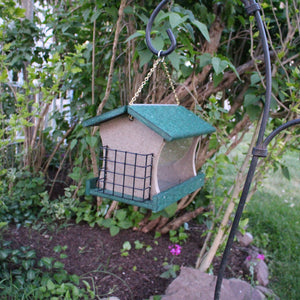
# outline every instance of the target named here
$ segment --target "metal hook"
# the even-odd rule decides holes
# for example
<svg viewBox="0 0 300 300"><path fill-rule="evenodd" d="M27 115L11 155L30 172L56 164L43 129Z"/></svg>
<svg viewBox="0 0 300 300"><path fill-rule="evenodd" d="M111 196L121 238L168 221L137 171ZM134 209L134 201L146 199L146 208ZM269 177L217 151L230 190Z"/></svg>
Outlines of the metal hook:
<svg viewBox="0 0 300 300"><path fill-rule="evenodd" d="M167 29L167 33L171 42L171 43L170 47L166 50L164 51L159 51L155 49L152 44L150 35L153 23L155 18L159 12L162 8L169 0L164 0L160 2L160 3L154 10L151 15L148 23L146 29L146 42L149 49L153 54L158 55L159 52L160 52L160 56L166 56L173 52L176 47L176 40L174 35L171 29Z"/></svg>

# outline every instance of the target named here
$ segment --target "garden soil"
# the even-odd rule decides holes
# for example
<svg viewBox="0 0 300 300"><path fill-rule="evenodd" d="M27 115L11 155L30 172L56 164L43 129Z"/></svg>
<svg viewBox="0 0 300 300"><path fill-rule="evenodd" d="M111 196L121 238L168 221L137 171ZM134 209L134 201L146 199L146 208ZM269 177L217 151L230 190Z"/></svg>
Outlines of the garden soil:
<svg viewBox="0 0 300 300"><path fill-rule="evenodd" d="M47 257L53 257L62 262L69 273L78 275L97 288L98 295L103 298L110 296L115 296L122 300L133 299L142 300L154 295L163 295L168 286L175 278L160 278L161 273L166 272L165 263L188 267L194 267L203 242L203 233L206 229L204 225L189 224L188 238L182 245L181 254L173 256L170 252L169 246L172 245L168 235L154 238L154 234L130 230L123 230L117 236L112 237L107 229L100 228L96 226L92 228L86 223L57 224L36 226L36 229L23 227L17 228L11 225L4 233L4 239L12 241L11 247L18 248L22 246L28 246L35 250L38 258ZM226 278L246 278L248 274L243 269L243 263L247 255L247 249L235 244L230 255L225 275ZM54 251L55 246L67 247L64 253L68 256L63 259L58 258L60 254ZM216 275L221 257L216 257L213 266L213 271ZM121 251L125 242L129 242L132 249L125 253Z"/></svg>

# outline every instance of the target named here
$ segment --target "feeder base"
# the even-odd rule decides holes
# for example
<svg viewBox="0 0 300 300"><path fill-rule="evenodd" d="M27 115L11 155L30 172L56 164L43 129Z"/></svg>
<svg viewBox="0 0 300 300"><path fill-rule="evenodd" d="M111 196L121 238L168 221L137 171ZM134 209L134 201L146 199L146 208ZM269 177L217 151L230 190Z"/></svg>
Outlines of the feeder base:
<svg viewBox="0 0 300 300"><path fill-rule="evenodd" d="M151 200L142 200L130 199L130 195L124 195L122 198L122 194L116 193L115 192L113 196L111 191L105 192L101 191L97 186L98 177L87 180L86 185L86 195L92 195L110 199L113 200L140 207L143 207L152 210L153 212L157 212L162 210L187 195L193 192L203 186L205 177L204 173L200 172L196 176L189 179L185 181L180 184L166 190L158 194L153 196Z"/></svg>

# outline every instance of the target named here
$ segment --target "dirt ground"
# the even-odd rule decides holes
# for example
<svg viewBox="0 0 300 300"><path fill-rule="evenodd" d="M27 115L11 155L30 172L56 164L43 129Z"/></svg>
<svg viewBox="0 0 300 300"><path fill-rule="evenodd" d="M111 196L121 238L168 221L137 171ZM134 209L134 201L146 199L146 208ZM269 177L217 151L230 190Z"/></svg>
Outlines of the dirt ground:
<svg viewBox="0 0 300 300"><path fill-rule="evenodd" d="M18 229L11 225L4 235L4 239L12 241L12 247L29 246L36 250L38 258L45 257L54 257L65 264L65 268L69 273L79 275L88 281L94 281L101 297L115 296L123 300L132 299L142 300L154 295L162 295L173 279L165 279L159 276L167 270L162 265L166 262L181 266L194 267L204 239L201 235L204 231L205 227L195 224L190 224L190 228L187 232L189 236L186 242L182 244L181 254L177 256L172 256L169 247L171 243L168 235L155 239L153 234L130 230L123 230L116 237L111 237L108 230L97 227L92 228L84 223L77 224L69 223L65 226L55 226L55 230L43 227L38 230L22 227ZM243 270L242 265L247 255L247 251L236 244L232 250L225 278L243 278L247 275ZM67 246L65 253L67 258L59 259L59 254L52 249L58 245L62 247ZM127 256L122 256L123 243L128 241L132 245ZM214 274L217 272L221 257L217 257L214 262Z"/></svg>

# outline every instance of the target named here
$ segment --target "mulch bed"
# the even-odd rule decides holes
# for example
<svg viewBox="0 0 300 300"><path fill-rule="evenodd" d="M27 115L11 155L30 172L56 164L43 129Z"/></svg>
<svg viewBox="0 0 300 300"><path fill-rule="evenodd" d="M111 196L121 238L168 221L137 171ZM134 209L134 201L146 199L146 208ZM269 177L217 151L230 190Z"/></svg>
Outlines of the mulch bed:
<svg viewBox="0 0 300 300"><path fill-rule="evenodd" d="M162 264L167 261L180 266L194 267L203 242L202 234L206 228L196 224L190 224L189 237L183 245L181 254L177 256L172 256L168 247L172 244L167 235L154 239L154 234L130 230L123 230L116 237L111 237L108 230L97 227L91 228L85 223L77 224L68 222L67 226L56 226L54 231L42 226L39 230L23 227L18 229L11 225L4 234L4 239L12 241L12 247L29 246L36 250L38 258L45 257L54 257L65 264L65 268L69 273L79 275L91 283L93 279L101 297L115 296L123 300L132 299L148 299L152 295L162 295L173 279L166 279L159 277L166 270ZM229 265L224 276L228 278L235 277L245 277L242 265L248 253L237 245L234 245L229 260ZM68 247L64 252L68 258L59 259L59 254L52 249L58 245ZM130 242L132 247L127 256L121 256L121 250L125 241ZM221 258L217 256L213 264L215 273L218 268ZM135 240L145 245L142 249L135 249Z"/></svg>

